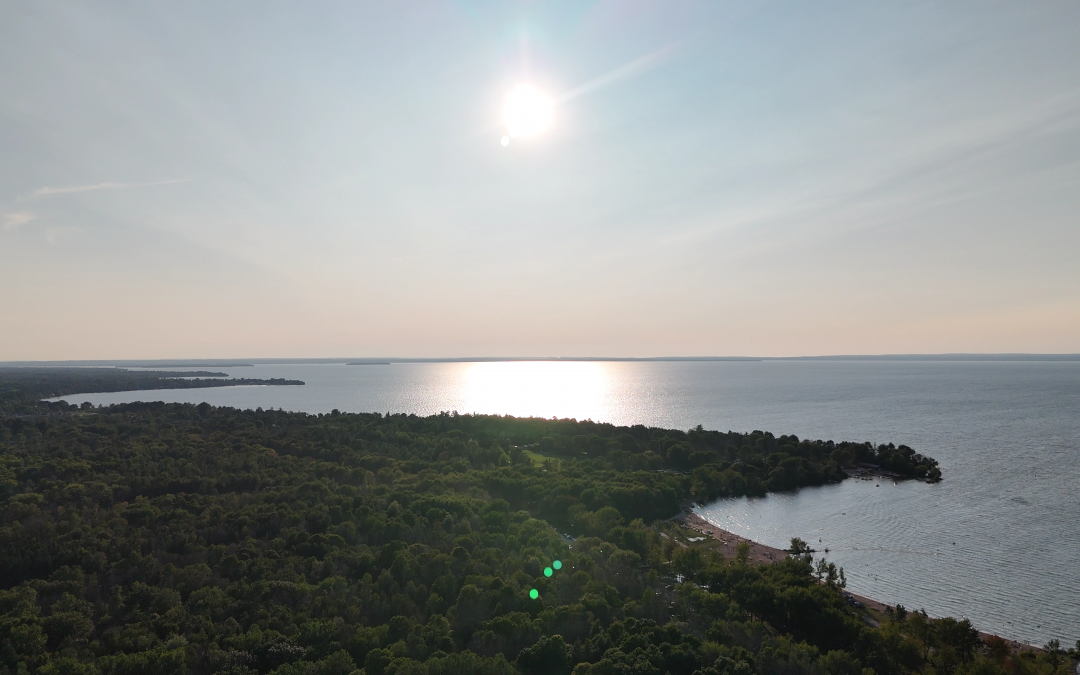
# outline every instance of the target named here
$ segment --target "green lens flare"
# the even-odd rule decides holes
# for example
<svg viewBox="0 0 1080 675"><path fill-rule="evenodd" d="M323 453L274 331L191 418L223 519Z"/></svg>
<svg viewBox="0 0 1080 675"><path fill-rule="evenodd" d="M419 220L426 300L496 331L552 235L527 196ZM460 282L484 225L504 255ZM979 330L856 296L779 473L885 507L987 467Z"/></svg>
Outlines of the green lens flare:
<svg viewBox="0 0 1080 675"><path fill-rule="evenodd" d="M551 577L553 574L553 569L550 567L545 567L544 572L545 577Z"/></svg>
<svg viewBox="0 0 1080 675"><path fill-rule="evenodd" d="M529 593L529 597L534 600L535 600L539 597L539 593L537 589L533 588L534 589L531 589Z"/></svg>
<svg viewBox="0 0 1080 675"><path fill-rule="evenodd" d="M552 567L556 570L560 570L562 567L562 562L559 560L555 560L552 565Z"/></svg>

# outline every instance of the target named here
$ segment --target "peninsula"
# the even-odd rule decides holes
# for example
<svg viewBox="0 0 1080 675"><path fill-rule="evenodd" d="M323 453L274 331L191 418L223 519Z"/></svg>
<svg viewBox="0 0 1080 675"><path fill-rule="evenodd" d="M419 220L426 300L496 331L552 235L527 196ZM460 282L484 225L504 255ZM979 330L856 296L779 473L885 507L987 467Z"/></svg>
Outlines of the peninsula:
<svg viewBox="0 0 1080 675"><path fill-rule="evenodd" d="M278 386L303 386L304 381L280 379L231 378L224 372L204 371L129 370L125 368L63 367L0 367L0 414L43 412L39 402L43 399L86 393L168 389L185 389L251 385Z"/></svg>
<svg viewBox="0 0 1080 675"><path fill-rule="evenodd" d="M934 478L935 461L899 447L800 439L769 434L622 427L585 421L462 415L309 414L144 402L86 409L61 402L34 402L38 415L0 415L0 609L3 613L1 667L12 673L236 673L382 675L478 673L492 675L600 675L631 673L698 675L920 673L1063 675L1064 651L1024 652L981 639L970 623L904 612L874 618L844 596L842 573L805 555L774 555L768 562L672 542L666 522L688 500L818 484L845 478L844 461L870 460L923 480ZM0 375L6 397L26 403L26 393ZM56 391L42 374L37 391Z"/></svg>

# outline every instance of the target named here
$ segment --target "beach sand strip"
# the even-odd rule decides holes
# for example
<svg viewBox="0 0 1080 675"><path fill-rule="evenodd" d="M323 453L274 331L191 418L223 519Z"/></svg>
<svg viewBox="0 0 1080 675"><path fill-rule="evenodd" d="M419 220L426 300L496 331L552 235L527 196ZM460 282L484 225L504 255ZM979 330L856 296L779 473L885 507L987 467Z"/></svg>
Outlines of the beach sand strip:
<svg viewBox="0 0 1080 675"><path fill-rule="evenodd" d="M745 541L750 544L750 560L755 563L768 564L785 559L789 555L786 551L759 543L718 527L693 512L684 511L681 515L672 519L721 543L719 549L725 557L734 558L738 544ZM872 610L884 613L888 605L868 597L845 590L844 593ZM1022 651L1028 650L1041 651L1039 647L1011 640L1005 639L1013 650ZM993 634L979 631L980 635L984 641Z"/></svg>

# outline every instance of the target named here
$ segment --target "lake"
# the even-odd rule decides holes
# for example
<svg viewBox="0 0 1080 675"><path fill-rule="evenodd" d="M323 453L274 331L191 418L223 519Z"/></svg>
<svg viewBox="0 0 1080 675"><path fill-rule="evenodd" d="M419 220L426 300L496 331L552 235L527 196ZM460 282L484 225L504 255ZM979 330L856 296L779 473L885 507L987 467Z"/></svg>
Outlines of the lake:
<svg viewBox="0 0 1080 675"><path fill-rule="evenodd" d="M239 387L90 394L65 397L68 402L105 404L146 399L315 412L406 412L424 415L445 411L560 417L686 429L699 424L711 429L746 431L758 429L805 438L903 443L940 460L945 480L939 484L848 480L841 484L754 499L722 500L697 509L714 524L780 548L797 535L846 569L850 589L887 603L925 609L930 615L968 617L980 629L1040 646L1054 637L1071 646L1080 636L1080 362L864 361L778 361L750 362L568 362L396 363L392 365L279 364L217 369L239 377L302 379L305 387Z"/></svg>

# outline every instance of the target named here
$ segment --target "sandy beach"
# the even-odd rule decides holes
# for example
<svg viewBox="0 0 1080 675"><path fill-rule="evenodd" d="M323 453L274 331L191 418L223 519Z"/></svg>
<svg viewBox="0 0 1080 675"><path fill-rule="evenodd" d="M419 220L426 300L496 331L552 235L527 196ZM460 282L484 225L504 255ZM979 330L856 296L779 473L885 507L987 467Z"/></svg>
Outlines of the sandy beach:
<svg viewBox="0 0 1080 675"><path fill-rule="evenodd" d="M720 549L726 557L734 557L736 553L736 548L742 541L750 544L750 561L766 564L784 559L788 555L785 551L753 541L717 527L703 518L691 512L684 512L681 516L675 519L687 527L698 531L704 536L710 536L721 543Z"/></svg>
<svg viewBox="0 0 1080 675"><path fill-rule="evenodd" d="M752 562L766 564L782 560L788 555L786 551L759 543L718 527L693 512L684 511L681 515L673 519L686 527L700 532L702 536L711 537L721 543L720 549L725 557L735 557L737 544L745 541L750 544L750 558ZM845 590L845 594L869 608L878 612L884 612L889 605L865 596ZM1005 640L1013 650L1040 650L1035 646L1007 639ZM980 636L985 640L993 634L979 631Z"/></svg>

